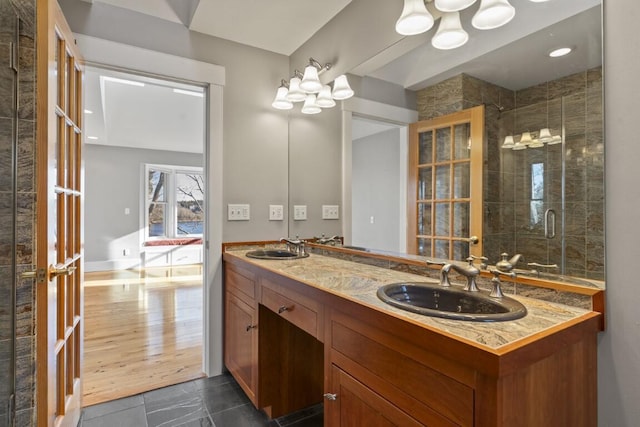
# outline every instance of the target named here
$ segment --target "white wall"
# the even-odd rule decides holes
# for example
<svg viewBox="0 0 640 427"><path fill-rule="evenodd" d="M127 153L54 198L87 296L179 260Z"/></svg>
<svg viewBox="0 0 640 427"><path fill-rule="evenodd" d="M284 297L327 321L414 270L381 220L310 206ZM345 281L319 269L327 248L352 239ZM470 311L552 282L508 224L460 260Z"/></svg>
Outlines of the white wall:
<svg viewBox="0 0 640 427"><path fill-rule="evenodd" d="M203 154L183 153L171 151L151 150L116 147L92 144L85 144L85 262L87 271L138 267L140 260L140 233L144 231L140 222L141 199L143 168L145 163L169 165L204 167ZM123 250L127 249L131 252L125 256ZM130 214L125 214L125 208L129 208Z"/></svg>
<svg viewBox="0 0 640 427"><path fill-rule="evenodd" d="M640 3L636 0L604 0L605 104L606 230L605 230L607 299L607 329L599 338L599 425L603 427L630 427L640 425L640 277L637 266L640 255L640 139L638 135L640 80L640 40L635 29L640 16Z"/></svg>
<svg viewBox="0 0 640 427"><path fill-rule="evenodd" d="M400 246L400 223L401 207L404 202L401 198L401 185L406 181L401 179L401 160L400 129L392 129L352 141L352 245L397 252L405 251Z"/></svg>
<svg viewBox="0 0 640 427"><path fill-rule="evenodd" d="M223 107L224 205L231 203L251 203L251 222L224 222L222 241L274 239L286 234L287 221L268 221L268 204L287 204L288 190L288 117L286 112L274 110L270 105L280 80L288 75L289 59L284 56L191 31L181 25L97 2L91 3L74 0L60 0L62 10L73 32L160 52L171 54L225 67L224 103ZM157 70L158 75L162 75L162 70Z"/></svg>

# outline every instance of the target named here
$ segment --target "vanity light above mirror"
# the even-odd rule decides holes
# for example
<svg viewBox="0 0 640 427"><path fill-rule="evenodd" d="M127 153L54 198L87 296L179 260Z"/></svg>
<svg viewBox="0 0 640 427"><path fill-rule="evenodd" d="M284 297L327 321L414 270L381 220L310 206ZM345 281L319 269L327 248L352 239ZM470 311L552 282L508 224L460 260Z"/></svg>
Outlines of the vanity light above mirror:
<svg viewBox="0 0 640 427"><path fill-rule="evenodd" d="M477 0L404 0L404 5L402 13L395 26L396 32L402 35L415 35L423 33L431 29L439 17L440 23L436 33L430 41L435 48L445 50L457 48L467 43L469 36L462 26L459 12L475 4ZM480 0L480 5L471 21L473 27L480 30L490 30L504 26L514 18L517 10L506 0ZM535 3L549 1L547 0L529 0Z"/></svg>
<svg viewBox="0 0 640 427"><path fill-rule="evenodd" d="M309 63L305 68L303 75L299 70L294 70L294 74L289 81L282 79L275 98L272 104L273 108L284 110L289 110L293 108L293 103L300 102L304 102L301 111L304 114L317 114L321 112L323 108L330 108L336 105L336 100L343 100L352 97L354 93L349 84L346 75L341 75L336 78L333 83L333 88L328 84L323 84L319 78L320 74L330 69L332 65L330 62L323 65L311 57Z"/></svg>

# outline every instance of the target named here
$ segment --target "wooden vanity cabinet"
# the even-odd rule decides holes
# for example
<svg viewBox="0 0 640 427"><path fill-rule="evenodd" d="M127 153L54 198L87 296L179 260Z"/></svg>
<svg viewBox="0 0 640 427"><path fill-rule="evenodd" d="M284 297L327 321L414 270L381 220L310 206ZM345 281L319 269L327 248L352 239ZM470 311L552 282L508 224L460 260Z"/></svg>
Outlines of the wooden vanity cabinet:
<svg viewBox="0 0 640 427"><path fill-rule="evenodd" d="M481 345L414 322L391 312L377 310L366 305L280 275L231 256L225 264L226 301L225 328L225 363L255 405L273 418L324 400L325 426L470 426L483 427L568 426L595 427L597 423L597 336L601 314L591 312L492 351ZM258 328L248 328L258 318Z"/></svg>
<svg viewBox="0 0 640 427"><path fill-rule="evenodd" d="M225 288L224 359L227 368L247 395L254 405L258 405L257 395L258 387L258 317L256 297L257 287L255 273L233 264L225 264Z"/></svg>

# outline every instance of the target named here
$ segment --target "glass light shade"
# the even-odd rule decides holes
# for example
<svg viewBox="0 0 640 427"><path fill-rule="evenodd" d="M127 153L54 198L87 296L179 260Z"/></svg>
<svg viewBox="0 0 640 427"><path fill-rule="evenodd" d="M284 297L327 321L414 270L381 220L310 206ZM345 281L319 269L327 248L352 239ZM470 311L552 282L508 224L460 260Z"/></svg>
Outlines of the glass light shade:
<svg viewBox="0 0 640 427"><path fill-rule="evenodd" d="M308 93L318 93L322 88L322 84L319 79L318 74L318 69L314 66L310 64L305 69L304 73L303 78L300 84L300 88L304 91Z"/></svg>
<svg viewBox="0 0 640 427"><path fill-rule="evenodd" d="M513 148L515 144L514 143L514 139L512 135L507 135L509 136L506 136L503 143L502 148Z"/></svg>
<svg viewBox="0 0 640 427"><path fill-rule="evenodd" d="M306 98L303 106L301 110L302 114L317 114L321 112L321 108L316 104L316 96L313 94L309 94Z"/></svg>
<svg viewBox="0 0 640 427"><path fill-rule="evenodd" d="M516 144L512 147L512 150L516 151L521 150L523 150L527 148L527 146L518 141L518 142L514 143Z"/></svg>
<svg viewBox="0 0 640 427"><path fill-rule="evenodd" d="M529 145L528 143L528 148L539 148L544 147L544 144L538 139L533 139L531 143Z"/></svg>
<svg viewBox="0 0 640 427"><path fill-rule="evenodd" d="M472 5L477 0L435 0L435 7L439 10L443 12L448 12L459 11L464 9Z"/></svg>
<svg viewBox="0 0 640 427"><path fill-rule="evenodd" d="M432 28L434 22L434 18L428 11L424 3L424 0L404 0L404 5L402 13L395 26L396 32L402 35L416 35L427 31Z"/></svg>
<svg viewBox="0 0 640 427"><path fill-rule="evenodd" d="M277 91L276 96L272 104L273 107L277 109L286 110L293 108L292 102L287 99L288 89L284 86L280 86Z"/></svg>
<svg viewBox="0 0 640 427"><path fill-rule="evenodd" d="M553 145L557 144L562 143L562 138L560 135L556 135L552 137L551 141L548 142L547 145Z"/></svg>
<svg viewBox="0 0 640 427"><path fill-rule="evenodd" d="M520 143L524 145L528 145L532 143L533 141L530 132L523 132L522 137L521 135Z"/></svg>
<svg viewBox="0 0 640 427"><path fill-rule="evenodd" d="M330 108L335 106L336 104L332 97L331 91L331 87L328 85L324 85L317 96L316 103L319 107L324 108Z"/></svg>
<svg viewBox="0 0 640 427"><path fill-rule="evenodd" d="M307 95L300 87L301 80L297 77L292 77L289 83L289 90L287 95L287 99L292 102L301 102L305 100Z"/></svg>
<svg viewBox="0 0 640 427"><path fill-rule="evenodd" d="M476 29L487 30L497 28L506 24L512 20L515 15L515 8L506 0L481 0L481 4L480 7L472 19L472 24Z"/></svg>
<svg viewBox="0 0 640 427"><path fill-rule="evenodd" d="M335 79L332 94L333 99L338 100L342 100L350 98L354 95L354 91L350 87L346 75L340 75Z"/></svg>
<svg viewBox="0 0 640 427"><path fill-rule="evenodd" d="M545 143L551 142L552 136L549 128L544 128L540 130L539 137L540 142Z"/></svg>
<svg viewBox="0 0 640 427"><path fill-rule="evenodd" d="M431 41L432 45L436 48L444 50L453 49L464 45L469 39L468 33L463 29L461 25L459 12L448 12L443 14L437 31Z"/></svg>

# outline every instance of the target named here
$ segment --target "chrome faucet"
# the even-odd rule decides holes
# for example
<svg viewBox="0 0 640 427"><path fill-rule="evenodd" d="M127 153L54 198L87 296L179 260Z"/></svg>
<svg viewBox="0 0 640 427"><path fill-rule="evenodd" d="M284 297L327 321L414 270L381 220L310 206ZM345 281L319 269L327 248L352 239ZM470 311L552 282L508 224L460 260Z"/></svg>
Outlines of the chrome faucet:
<svg viewBox="0 0 640 427"><path fill-rule="evenodd" d="M500 271L505 272L511 272L517 263L519 261L523 258L523 254L518 254L514 255L511 259L507 260L509 254L505 253L501 254L502 259L496 263L495 267Z"/></svg>
<svg viewBox="0 0 640 427"><path fill-rule="evenodd" d="M315 239L315 243L322 244L329 244L333 246L336 243L341 241L340 237L336 235L331 237L326 237L323 233L320 238L316 237Z"/></svg>
<svg viewBox="0 0 640 427"><path fill-rule="evenodd" d="M305 241L296 236L296 239L286 238L281 238L280 241L282 243L286 243L287 247L287 250L302 256L306 255Z"/></svg>
<svg viewBox="0 0 640 427"><path fill-rule="evenodd" d="M479 275L480 271L478 268L473 265L473 258L467 258L468 264L467 266L461 266L456 264L448 263L441 268L440 277L440 285L446 287L451 286L448 275L452 269L467 278L467 284L463 290L474 292L479 291L475 278Z"/></svg>

